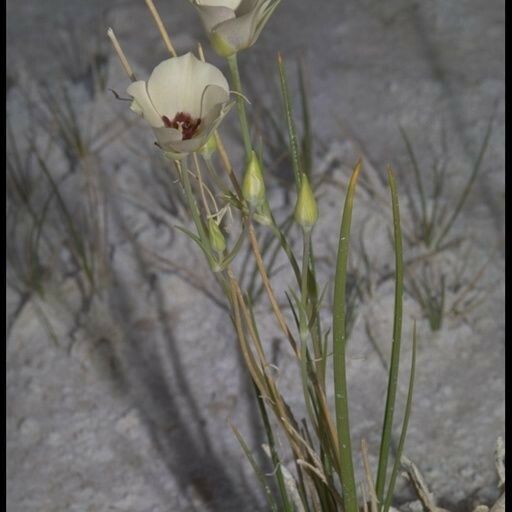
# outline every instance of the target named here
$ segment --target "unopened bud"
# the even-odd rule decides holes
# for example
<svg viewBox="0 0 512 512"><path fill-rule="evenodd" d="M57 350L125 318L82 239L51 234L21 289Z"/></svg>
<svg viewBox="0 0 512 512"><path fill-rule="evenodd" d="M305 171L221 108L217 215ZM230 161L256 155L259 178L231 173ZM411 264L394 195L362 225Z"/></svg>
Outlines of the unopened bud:
<svg viewBox="0 0 512 512"><path fill-rule="evenodd" d="M316 201L307 176L303 173L302 181L294 213L295 221L306 231L310 230L315 224L318 218L318 211Z"/></svg>
<svg viewBox="0 0 512 512"><path fill-rule="evenodd" d="M248 202L251 207L255 209L262 204L265 199L265 186L264 184L261 166L254 151L252 151L251 156L246 168L242 185L242 191L244 199Z"/></svg>
<svg viewBox="0 0 512 512"><path fill-rule="evenodd" d="M213 218L208 219L208 228L210 244L215 251L220 254L224 252L226 245L225 239L220 228Z"/></svg>

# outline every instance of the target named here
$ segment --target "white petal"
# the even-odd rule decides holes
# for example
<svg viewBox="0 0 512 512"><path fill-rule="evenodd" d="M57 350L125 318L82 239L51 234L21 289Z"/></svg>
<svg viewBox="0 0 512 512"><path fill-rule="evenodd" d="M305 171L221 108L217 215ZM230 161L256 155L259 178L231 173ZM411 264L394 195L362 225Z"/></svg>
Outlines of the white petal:
<svg viewBox="0 0 512 512"><path fill-rule="evenodd" d="M230 47L238 49L243 49L252 45L256 39L255 35L259 20L262 18L264 9L269 0L244 0L239 10L242 14L234 19L223 22L216 26L213 31L225 40Z"/></svg>
<svg viewBox="0 0 512 512"><path fill-rule="evenodd" d="M252 45L256 41L267 22L270 17L273 13L281 1L279 0L273 2L267 1L262 2L262 13L259 17L256 28L253 35L253 39L251 43Z"/></svg>
<svg viewBox="0 0 512 512"><path fill-rule="evenodd" d="M127 93L133 97L134 101L130 108L143 117L151 126L156 127L164 126L161 117L151 101L147 91L146 82L142 81L135 81L127 89Z"/></svg>
<svg viewBox="0 0 512 512"><path fill-rule="evenodd" d="M206 32L211 32L213 28L222 22L231 19L235 19L235 11L226 7L219 6L215 6L203 5L196 4L196 8L205 28Z"/></svg>
<svg viewBox="0 0 512 512"><path fill-rule="evenodd" d="M226 90L221 87L214 85L210 85L205 88L203 93L201 113L201 117L203 117L210 112L213 107L219 104L225 104L229 99L229 94Z"/></svg>
<svg viewBox="0 0 512 512"><path fill-rule="evenodd" d="M195 0L196 5L209 6L214 6L225 7L234 10L238 7L242 0Z"/></svg>
<svg viewBox="0 0 512 512"><path fill-rule="evenodd" d="M256 8L257 4L262 1L267 1L265 0L242 0L239 5L238 9L237 10L237 17L247 14Z"/></svg>
<svg viewBox="0 0 512 512"><path fill-rule="evenodd" d="M191 52L183 56L165 60L156 67L149 78L147 88L150 99L157 110L161 115L165 115L171 119L179 112L185 112L196 118L201 115L201 107L204 89L209 85L216 85L228 91L229 87L226 79L220 70L211 64L205 63L196 58Z"/></svg>
<svg viewBox="0 0 512 512"><path fill-rule="evenodd" d="M180 131L173 128L162 127L160 128L154 128L153 130L157 139L158 144L163 148L166 148L169 144L174 142L181 141L182 135Z"/></svg>

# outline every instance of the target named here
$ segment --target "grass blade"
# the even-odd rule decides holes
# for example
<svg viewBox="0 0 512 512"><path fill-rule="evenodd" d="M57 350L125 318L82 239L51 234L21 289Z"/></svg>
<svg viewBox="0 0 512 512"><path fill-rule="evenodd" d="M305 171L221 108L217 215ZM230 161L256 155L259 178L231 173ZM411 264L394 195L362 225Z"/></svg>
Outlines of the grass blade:
<svg viewBox="0 0 512 512"><path fill-rule="evenodd" d="M462 192L455 208L452 214L446 224L442 232L439 236L436 242L436 247L439 247L441 243L450 230L452 226L459 214L467 198L477 176L479 172L483 158L487 149L492 130L492 125L494 118L494 112L489 122L487 130L479 153L471 175Z"/></svg>
<svg viewBox="0 0 512 512"><path fill-rule="evenodd" d="M388 512L390 507L395 485L406 436L411 409L415 375L417 342L416 329L416 323L414 323L413 332L413 341L409 382L408 392L401 433L395 457L395 460L390 477L390 481L387 492L386 499L384 503L383 512Z"/></svg>
<svg viewBox="0 0 512 512"><path fill-rule="evenodd" d="M301 180L301 170L300 153L293 113L289 90L283 60L280 54L278 54L278 64L280 79L281 90L287 124L289 139L290 152L292 159L295 181L297 192L300 190Z"/></svg>
<svg viewBox="0 0 512 512"><path fill-rule="evenodd" d="M263 421L266 434L269 445L271 458L274 465L277 482L283 508L281 510L285 512L293 512L293 508L290 502L283 474L283 468L279 456L275 447L275 442L273 433L267 413L265 404L255 384L254 386L261 417Z"/></svg>
<svg viewBox="0 0 512 512"><path fill-rule="evenodd" d="M248 446L243 437L234 424L230 424L231 428L243 450L253 469L260 484L264 490L266 499L269 506L269 509L273 512L278 512L277 505L271 490L267 482L264 474L257 464Z"/></svg>
<svg viewBox="0 0 512 512"><path fill-rule="evenodd" d="M342 219L336 268L333 311L333 352L336 422L339 450L339 462L345 512L358 512L356 489L351 446L345 361L346 337L346 329L345 306L347 267L350 229L351 224L353 201L357 181L361 168L361 161L357 162L351 177L346 195Z"/></svg>
<svg viewBox="0 0 512 512"><path fill-rule="evenodd" d="M303 125L304 131L302 139L302 158L305 171L309 176L312 168L313 139L311 126L309 102L308 97L306 83L302 61L299 63L299 78L300 94L302 107Z"/></svg>
<svg viewBox="0 0 512 512"><path fill-rule="evenodd" d="M424 190L423 183L421 178L421 174L412 145L404 129L400 126L400 131L406 145L406 148L410 158L414 172L414 174L420 197L421 207L421 219L422 231L421 235L424 236L426 227L427 219L426 195Z"/></svg>
<svg viewBox="0 0 512 512"><path fill-rule="evenodd" d="M395 278L395 296L392 349L390 362L386 402L380 449L379 460L376 484L376 490L379 503L383 502L384 489L386 480L387 466L390 446L396 395L399 365L401 340L402 322L403 280L403 259L402 240L397 189L392 170L388 167L388 179L391 192L391 196L393 213L395 256L396 273Z"/></svg>

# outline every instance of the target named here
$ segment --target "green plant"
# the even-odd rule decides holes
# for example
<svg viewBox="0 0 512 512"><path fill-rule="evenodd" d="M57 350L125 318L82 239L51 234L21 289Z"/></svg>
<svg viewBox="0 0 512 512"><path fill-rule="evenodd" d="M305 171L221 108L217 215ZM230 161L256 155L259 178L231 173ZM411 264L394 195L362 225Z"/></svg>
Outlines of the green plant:
<svg viewBox="0 0 512 512"><path fill-rule="evenodd" d="M251 39L236 45L229 30L226 42L208 26L215 50L226 58L231 77L230 88L234 93L245 157L243 178L236 171L218 133L210 134L213 117L205 117L204 133L197 129L204 119L195 117L207 88L200 90L195 79L183 71L179 82L172 73L186 62L202 73L202 80L209 76L225 91L223 81L211 66L205 66L203 51L198 51L203 64L190 56L178 57L152 2L147 2L172 58L156 67L145 88L137 81L113 31L109 28L109 35L132 84L127 91L133 95L132 109L142 115L154 131L158 144L173 165L193 226L178 226L202 251L226 300L246 368L253 382L255 397L267 439L266 451L273 464L271 479L259 466L242 434L233 426L234 433L255 472L270 510L313 510L357 512L360 506L353 461L348 410L349 399L346 378L346 346L348 335L347 271L352 213L362 162L356 163L348 184L338 239L331 327L322 326L320 310L326 288L320 286L315 270L315 257L311 234L318 216L312 167L312 138L303 77L301 81L304 133L301 142L297 132L284 61L280 55L277 60L287 142L297 199L294 209L283 223L277 224L265 192L266 175L261 150L254 148L236 49L249 47L260 32L250 32ZM367 472L369 489L374 489L373 506L385 512L390 508L412 402L416 343L414 334L408 397L394 466L388 470L401 348L403 279L403 251L397 188L392 171L388 168L388 179L391 195L395 260L395 298L391 356L376 483ZM267 299L278 330L288 343L300 376L305 412L305 418L297 418L282 393L267 354L267 344L260 334L260 317L254 306L256 298L262 300ZM287 291L277 292L271 271L278 251L282 251L295 282ZM292 471L284 465L284 455L276 440L277 430L285 436L295 465ZM176 84L173 110L166 110L166 97L161 84L166 72L167 82ZM199 156L206 134L215 140L217 151L203 160ZM289 230L294 225L299 228L303 257L298 257ZM218 120L229 104L224 92L219 91L219 102L215 111ZM293 323L288 319L278 298L283 293L287 298ZM223 215L229 211L232 219L228 236L222 223ZM254 4L257 11L266 20L265 4L258 1ZM245 246L247 251L240 268L238 257ZM333 382L326 380L330 366L333 370ZM328 397L329 387L335 392L332 404ZM250 271L249 258L253 260L256 271Z"/></svg>

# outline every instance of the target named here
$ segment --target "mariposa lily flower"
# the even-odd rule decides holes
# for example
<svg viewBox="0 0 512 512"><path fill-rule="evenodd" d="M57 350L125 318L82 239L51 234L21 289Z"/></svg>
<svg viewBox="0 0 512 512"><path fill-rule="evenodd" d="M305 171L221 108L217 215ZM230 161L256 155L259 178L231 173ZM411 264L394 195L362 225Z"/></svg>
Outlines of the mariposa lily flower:
<svg viewBox="0 0 512 512"><path fill-rule="evenodd" d="M224 57L228 57L241 50L252 46L256 41L260 33L281 0L190 0L198 11L213 47L218 54Z"/></svg>
<svg viewBox="0 0 512 512"><path fill-rule="evenodd" d="M227 80L219 69L212 65L199 60L191 53L168 59L160 63L152 72L147 82L143 81L132 82L126 92L133 97L131 109L143 117L152 127L156 137L158 146L172 157L177 159L196 151L206 144L209 138L233 104L229 99L229 89Z"/></svg>

